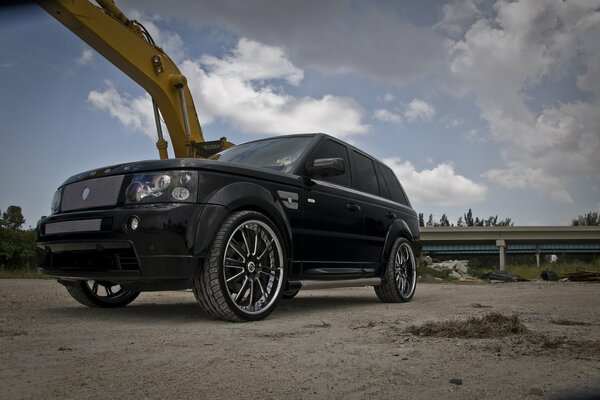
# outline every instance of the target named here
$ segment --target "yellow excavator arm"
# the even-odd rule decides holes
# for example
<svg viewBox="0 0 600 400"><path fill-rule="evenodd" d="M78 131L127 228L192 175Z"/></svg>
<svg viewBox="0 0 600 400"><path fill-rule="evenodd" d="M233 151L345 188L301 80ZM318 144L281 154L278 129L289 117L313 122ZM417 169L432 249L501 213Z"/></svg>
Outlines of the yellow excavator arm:
<svg viewBox="0 0 600 400"><path fill-rule="evenodd" d="M197 157L204 158L233 145L224 138L216 141L205 142L191 94L186 79L175 64L160 47L156 46L148 33L139 22L128 19L112 0L97 0L99 7L86 0L37 0L40 6L94 49L144 88L152 96L158 135L157 147L161 159L167 159L167 143L163 138L158 111L160 111L169 132L175 157Z"/></svg>

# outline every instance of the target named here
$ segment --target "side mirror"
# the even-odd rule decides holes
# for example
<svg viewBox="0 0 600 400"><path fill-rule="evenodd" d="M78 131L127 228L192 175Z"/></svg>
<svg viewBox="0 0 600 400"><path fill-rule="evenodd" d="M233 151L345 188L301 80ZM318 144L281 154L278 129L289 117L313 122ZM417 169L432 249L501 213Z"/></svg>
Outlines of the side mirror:
<svg viewBox="0 0 600 400"><path fill-rule="evenodd" d="M306 164L306 172L309 177L317 176L324 177L328 177L333 176L340 175L344 174L345 170L344 160L341 158L325 158L323 159L317 159L310 161Z"/></svg>

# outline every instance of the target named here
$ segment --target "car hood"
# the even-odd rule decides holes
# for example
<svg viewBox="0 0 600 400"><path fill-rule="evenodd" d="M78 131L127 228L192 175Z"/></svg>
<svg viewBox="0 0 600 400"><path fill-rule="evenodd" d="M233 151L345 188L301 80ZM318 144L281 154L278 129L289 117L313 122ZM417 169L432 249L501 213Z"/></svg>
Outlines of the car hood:
<svg viewBox="0 0 600 400"><path fill-rule="evenodd" d="M75 175L66 180L61 186L84 180L93 179L101 177L146 172L179 169L202 170L220 172L261 179L295 185L300 185L302 180L300 176L282 172L235 163L213 160L186 158L175 158L177 159L139 161L109 166L83 172Z"/></svg>

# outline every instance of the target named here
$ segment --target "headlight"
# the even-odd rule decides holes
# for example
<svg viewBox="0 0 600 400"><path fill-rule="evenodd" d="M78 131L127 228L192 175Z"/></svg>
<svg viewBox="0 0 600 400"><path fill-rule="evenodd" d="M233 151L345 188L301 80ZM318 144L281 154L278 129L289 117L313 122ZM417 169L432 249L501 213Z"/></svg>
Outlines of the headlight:
<svg viewBox="0 0 600 400"><path fill-rule="evenodd" d="M167 171L163 172L136 174L126 190L126 201L129 204L142 203L167 202L195 202L197 195L197 184L198 180L196 171Z"/></svg>
<svg viewBox="0 0 600 400"><path fill-rule="evenodd" d="M51 214L56 214L59 210L62 196L62 192L61 189L59 189L54 193L51 205Z"/></svg>

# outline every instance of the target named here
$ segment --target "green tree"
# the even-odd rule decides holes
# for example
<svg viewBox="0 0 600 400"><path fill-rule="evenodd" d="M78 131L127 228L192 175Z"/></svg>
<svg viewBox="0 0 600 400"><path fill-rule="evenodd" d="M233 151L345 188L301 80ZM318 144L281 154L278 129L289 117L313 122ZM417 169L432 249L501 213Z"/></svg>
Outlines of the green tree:
<svg viewBox="0 0 600 400"><path fill-rule="evenodd" d="M424 227L425 225L424 219L424 215L423 213L419 213L418 216L419 225L420 227Z"/></svg>
<svg viewBox="0 0 600 400"><path fill-rule="evenodd" d="M21 207L12 205L7 208L7 209L2 215L3 224L0 225L12 230L20 230L22 225L25 223L25 219L23 216Z"/></svg>
<svg viewBox="0 0 600 400"><path fill-rule="evenodd" d="M468 226L475 226L473 218L472 211L470 208L467 213L464 216L465 225Z"/></svg>
<svg viewBox="0 0 600 400"><path fill-rule="evenodd" d="M431 214L430 213L428 220L428 221L426 225L428 227L433 227L434 225L433 219L433 215Z"/></svg>
<svg viewBox="0 0 600 400"><path fill-rule="evenodd" d="M484 221L484 225L487 226L497 226L498 217L497 215L495 216L491 216L486 220Z"/></svg>
<svg viewBox="0 0 600 400"><path fill-rule="evenodd" d="M25 221L21 211L21 207L15 206L9 206L5 212L1 213L0 224L0 267L5 268L11 268L34 267L36 263L36 232L34 229L28 230L22 230L21 228Z"/></svg>
<svg viewBox="0 0 600 400"><path fill-rule="evenodd" d="M578 215L577 218L573 219L572 222L572 226L600 226L600 217L599 213L595 212L589 212L583 215Z"/></svg>
<svg viewBox="0 0 600 400"><path fill-rule="evenodd" d="M449 227L450 225L450 223L446 215L447 214L443 214L440 219L440 221L439 226L444 227Z"/></svg>
<svg viewBox="0 0 600 400"><path fill-rule="evenodd" d="M508 217L503 220L498 222L497 225L498 226L514 226L514 222L513 224L510 217L509 219Z"/></svg>

